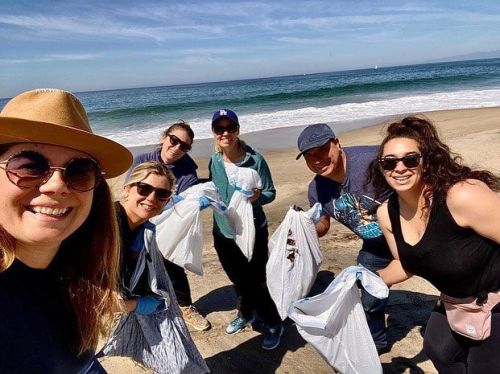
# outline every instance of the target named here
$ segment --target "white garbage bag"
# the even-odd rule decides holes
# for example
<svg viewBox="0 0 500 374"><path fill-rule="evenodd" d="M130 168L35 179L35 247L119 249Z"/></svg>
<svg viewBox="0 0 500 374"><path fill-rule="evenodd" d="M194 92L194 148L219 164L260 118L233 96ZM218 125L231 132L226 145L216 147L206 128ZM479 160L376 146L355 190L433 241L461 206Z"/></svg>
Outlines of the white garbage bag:
<svg viewBox="0 0 500 374"><path fill-rule="evenodd" d="M206 207L210 207L217 210L220 214L225 214L227 209L219 194L217 188L213 182L207 182L192 186L179 195L174 196L174 203L169 203L165 208L161 214L149 220L156 226L156 244L164 258L198 275L203 275L202 253L203 245L203 231L202 222L200 218L200 211Z"/></svg>
<svg viewBox="0 0 500 374"><path fill-rule="evenodd" d="M238 167L236 174L228 181L235 189L229 204L227 214L229 223L235 235L235 242L246 257L250 261L252 257L255 240L255 229L252 204L248 199L254 195L254 188L262 189L262 182L260 177L254 169L243 167Z"/></svg>
<svg viewBox="0 0 500 374"><path fill-rule="evenodd" d="M311 344L334 369L340 373L347 374L361 374L382 373L382 369L377 351L369 330L365 315L360 299L360 293L356 283L358 278L367 292L380 299L388 297L389 290L382 279L362 266L358 265L349 267L340 273L322 294L309 298L305 298L292 304L289 310L289 317L296 322L297 328L302 337Z"/></svg>
<svg viewBox="0 0 500 374"><path fill-rule="evenodd" d="M122 314L118 324L109 340L98 354L99 358L103 355L128 357L159 374L200 374L209 372L208 368L191 337L176 299L174 290L163 263L162 256L156 247L154 237L155 227L147 221L143 232L138 233L139 237L135 244L140 245L139 255L134 273L127 287L133 294L141 276L147 268L148 284L153 294L158 298L164 300L164 304L153 313L149 315L142 315L131 312Z"/></svg>
<svg viewBox="0 0 500 374"><path fill-rule="evenodd" d="M270 238L269 243L269 257L266 268L267 285L271 296L283 321L287 318L287 311L291 304L307 295L314 282L323 259L319 246L318 236L315 228L314 221L321 213L321 204L317 203L308 211L300 211L293 207L289 209L283 221Z"/></svg>

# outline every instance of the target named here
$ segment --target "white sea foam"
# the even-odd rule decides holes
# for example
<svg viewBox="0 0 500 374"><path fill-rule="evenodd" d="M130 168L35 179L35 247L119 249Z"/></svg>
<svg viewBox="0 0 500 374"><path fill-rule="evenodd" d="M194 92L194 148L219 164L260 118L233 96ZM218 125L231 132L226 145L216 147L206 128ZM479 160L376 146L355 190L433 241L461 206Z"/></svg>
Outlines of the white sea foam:
<svg viewBox="0 0 500 374"><path fill-rule="evenodd" d="M467 90L448 92L442 92L430 94L405 96L397 98L356 103L349 103L320 107L306 107L289 110L279 110L272 112L260 112L240 115L241 133L292 126L298 126L321 122L334 123L353 121L409 113L416 113L435 110L473 108L500 106L500 89L490 89L481 91ZM137 146L157 143L165 124L142 124L140 128L132 129L118 133L99 133L127 146ZM211 137L210 124L210 117L211 113L207 113L206 118L195 118L187 119L194 131L197 139Z"/></svg>

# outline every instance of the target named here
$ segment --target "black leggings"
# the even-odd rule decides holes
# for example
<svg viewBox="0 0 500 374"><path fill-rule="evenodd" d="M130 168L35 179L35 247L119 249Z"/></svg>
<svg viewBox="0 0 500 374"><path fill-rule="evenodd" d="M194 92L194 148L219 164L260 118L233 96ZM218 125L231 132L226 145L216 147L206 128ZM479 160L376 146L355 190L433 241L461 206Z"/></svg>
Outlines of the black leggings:
<svg viewBox="0 0 500 374"><path fill-rule="evenodd" d="M246 319L250 319L255 311L266 325L272 326L281 322L281 320L274 303L269 293L266 282L266 266L268 258L268 233L267 226L256 229L255 243L252 257L250 263L237 245L235 241L216 234L214 236L214 246L222 266L229 278L235 286L235 290L238 297L238 305L239 315Z"/></svg>
<svg viewBox="0 0 500 374"><path fill-rule="evenodd" d="M439 373L462 374L496 374L500 373L500 304L494 308L492 315L492 320L491 333L490 337L483 341L476 341L462 336L453 332L450 328L446 318L445 311L441 308L436 308L432 313L427 325L424 338L424 351L433 363Z"/></svg>
<svg viewBox="0 0 500 374"><path fill-rule="evenodd" d="M188 280L187 275L183 267L177 265L167 260L164 260L164 264L174 289L179 306L184 307L192 305L192 300L190 286Z"/></svg>

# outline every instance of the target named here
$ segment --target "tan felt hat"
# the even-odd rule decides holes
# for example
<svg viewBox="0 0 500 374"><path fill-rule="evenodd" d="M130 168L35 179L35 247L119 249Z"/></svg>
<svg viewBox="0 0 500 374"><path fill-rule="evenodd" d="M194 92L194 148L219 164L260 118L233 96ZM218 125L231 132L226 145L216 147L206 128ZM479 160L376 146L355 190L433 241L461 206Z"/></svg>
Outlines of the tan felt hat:
<svg viewBox="0 0 500 374"><path fill-rule="evenodd" d="M0 113L0 144L29 142L56 145L75 149L88 154L98 161L107 178L115 177L126 171L132 163L133 156L128 149L118 143L106 138L93 134L85 110L80 102L71 92L55 89L38 89L22 93L11 99Z"/></svg>

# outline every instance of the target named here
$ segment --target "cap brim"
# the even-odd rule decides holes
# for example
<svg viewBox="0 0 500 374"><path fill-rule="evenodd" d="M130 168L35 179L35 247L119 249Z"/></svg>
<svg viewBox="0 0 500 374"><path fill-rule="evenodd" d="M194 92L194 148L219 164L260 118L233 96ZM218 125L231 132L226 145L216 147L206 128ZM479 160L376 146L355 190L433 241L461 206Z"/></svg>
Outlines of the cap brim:
<svg viewBox="0 0 500 374"><path fill-rule="evenodd" d="M48 144L66 147L81 151L88 154L99 162L101 168L105 173L105 178L112 178L120 175L126 171L131 165L133 158L132 154L127 148L112 140L81 130L51 123L34 121L19 118L9 117L0 117L0 144L19 142L32 142Z"/></svg>
<svg viewBox="0 0 500 374"><path fill-rule="evenodd" d="M298 160L303 154L305 152L311 149L323 146L324 145L331 140L336 139L335 137L333 138L329 138L325 140L323 138L321 141L314 143L310 144L307 148L303 150L296 156L296 160Z"/></svg>

